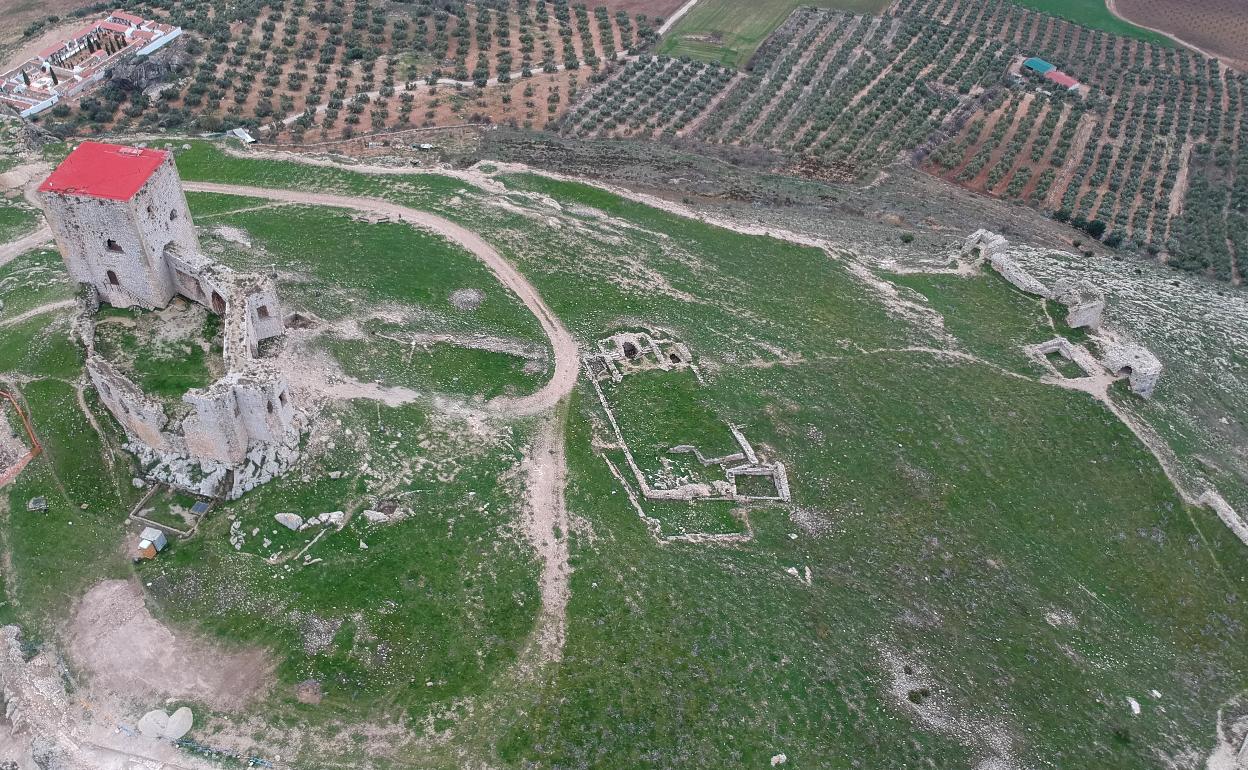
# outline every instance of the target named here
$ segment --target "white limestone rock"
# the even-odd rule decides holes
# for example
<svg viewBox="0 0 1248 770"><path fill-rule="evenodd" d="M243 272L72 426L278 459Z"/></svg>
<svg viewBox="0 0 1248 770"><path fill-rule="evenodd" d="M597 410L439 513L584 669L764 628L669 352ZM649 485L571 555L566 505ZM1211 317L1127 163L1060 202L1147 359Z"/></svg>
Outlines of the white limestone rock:
<svg viewBox="0 0 1248 770"><path fill-rule="evenodd" d="M275 515L275 521L293 531L297 531L304 526L304 522L302 518L296 514L287 512L283 512Z"/></svg>

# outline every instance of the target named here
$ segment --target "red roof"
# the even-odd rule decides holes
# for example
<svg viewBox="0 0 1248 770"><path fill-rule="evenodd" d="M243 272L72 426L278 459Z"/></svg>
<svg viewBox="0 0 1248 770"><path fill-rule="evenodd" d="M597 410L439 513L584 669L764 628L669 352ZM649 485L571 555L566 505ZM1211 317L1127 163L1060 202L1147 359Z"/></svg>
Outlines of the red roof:
<svg viewBox="0 0 1248 770"><path fill-rule="evenodd" d="M129 32L133 27L110 21L103 21L98 24L98 27L104 29L122 34Z"/></svg>
<svg viewBox="0 0 1248 770"><path fill-rule="evenodd" d="M58 42L47 47L40 51L37 55L39 59L46 59L60 50L64 47L64 42Z"/></svg>
<svg viewBox="0 0 1248 770"><path fill-rule="evenodd" d="M115 10L110 15L111 18L115 18L130 22L136 26L144 23L145 19L136 15L120 10Z"/></svg>
<svg viewBox="0 0 1248 770"><path fill-rule="evenodd" d="M1067 88L1079 85L1079 81L1072 77L1058 70L1053 70L1045 73L1044 77L1058 85Z"/></svg>
<svg viewBox="0 0 1248 770"><path fill-rule="evenodd" d="M116 200L128 200L143 186L153 173L168 156L167 151L135 148L89 141L84 141L58 166L38 189L42 192L95 197Z"/></svg>
<svg viewBox="0 0 1248 770"><path fill-rule="evenodd" d="M78 30L70 36L69 40L77 40L86 36L96 31L98 27L99 22L93 22L85 26Z"/></svg>

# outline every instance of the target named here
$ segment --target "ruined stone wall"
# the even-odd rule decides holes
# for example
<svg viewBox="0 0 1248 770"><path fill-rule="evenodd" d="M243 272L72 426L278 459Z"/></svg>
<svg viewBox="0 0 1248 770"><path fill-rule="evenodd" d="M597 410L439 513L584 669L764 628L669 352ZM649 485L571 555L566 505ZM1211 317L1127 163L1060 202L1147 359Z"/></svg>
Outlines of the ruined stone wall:
<svg viewBox="0 0 1248 770"><path fill-rule="evenodd" d="M104 406L112 413L128 434L135 436L153 448L164 451L175 451L179 442L171 441L165 430L168 423L168 418L161 404L145 395L139 387L122 374L108 361L98 356L88 356L86 367L90 378Z"/></svg>
<svg viewBox="0 0 1248 770"><path fill-rule="evenodd" d="M171 157L160 165L146 183L130 200L121 201L51 192L42 193L47 218L71 277L77 282L92 285L103 300L116 307L139 307L154 309L165 306L177 291L165 258L166 253L196 254L200 248Z"/></svg>
<svg viewBox="0 0 1248 770"><path fill-rule="evenodd" d="M1146 398L1152 395L1163 368L1161 362L1148 350L1138 346L1114 342L1106 345L1103 356L1103 363L1110 372L1120 376L1125 375L1133 392Z"/></svg>
<svg viewBox="0 0 1248 770"><path fill-rule="evenodd" d="M45 205L70 275L89 289L74 329L87 351L87 369L103 403L131 437L130 444L161 479L200 493L236 496L286 470L296 458L300 415L280 372L258 360L260 341L283 334L282 309L271 276L234 272L204 257L170 156L128 202L45 192ZM226 375L206 388L192 390L182 397L192 411L179 425L172 425L163 407L94 350L94 315L100 299L118 307L138 306L153 309L165 306L177 293L222 316Z"/></svg>
<svg viewBox="0 0 1248 770"><path fill-rule="evenodd" d="M297 412L290 397L287 384L277 371L257 364L244 373L234 387L234 395L246 433L254 442L282 442L292 431Z"/></svg>
<svg viewBox="0 0 1248 770"><path fill-rule="evenodd" d="M1089 282L1081 280L1061 279L1054 284L1052 292L1054 299L1068 307L1066 323L1073 328L1083 328L1096 329L1100 327L1102 315L1106 304L1104 294Z"/></svg>
<svg viewBox="0 0 1248 770"><path fill-rule="evenodd" d="M1005 279L1024 292L1059 302L1067 307L1067 324L1073 328L1100 330L1106 302L1104 293L1086 280L1062 279L1057 281L1051 290L1022 267L1008 254L1008 241L999 235L980 228L963 242L962 255L977 254L974 265L986 260ZM1127 377L1132 391L1145 398L1151 397L1163 368L1161 362L1149 351L1141 347L1118 342L1111 333L1104 343L1101 364L1113 374ZM1059 349L1040 346L1032 350L1042 356ZM1087 371L1092 372L1084 356L1072 357ZM1060 349L1063 355L1071 357L1069 349Z"/></svg>

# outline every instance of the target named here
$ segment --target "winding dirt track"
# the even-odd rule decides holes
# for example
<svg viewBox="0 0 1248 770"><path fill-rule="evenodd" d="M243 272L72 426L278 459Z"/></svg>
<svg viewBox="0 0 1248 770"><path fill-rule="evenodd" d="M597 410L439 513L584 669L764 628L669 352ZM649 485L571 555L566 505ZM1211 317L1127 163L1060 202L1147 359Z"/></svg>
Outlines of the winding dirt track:
<svg viewBox="0 0 1248 770"><path fill-rule="evenodd" d="M52 231L44 224L34 231L17 239L4 244L0 244L0 266L4 265L21 255L53 240Z"/></svg>
<svg viewBox="0 0 1248 770"><path fill-rule="evenodd" d="M497 397L486 404L490 410L513 415L533 415L552 409L561 399L572 391L579 373L579 355L576 342L558 318L545 303L536 289L522 274L483 239L471 231L440 216L375 198L219 183L184 181L183 188L189 191L232 194L302 204L345 208L397 218L435 232L469 250L491 270L502 284L512 291L537 318L551 345L555 364L553 376L542 388L530 395L516 398Z"/></svg>
<svg viewBox="0 0 1248 770"><path fill-rule="evenodd" d="M542 563L539 581L542 605L533 635L519 657L516 668L521 677L528 677L545 664L560 661L566 637L570 568L567 543L568 519L565 498L567 469L564 451L563 415L555 409L574 387L579 373L580 359L576 342L530 282L478 234L435 214L372 198L230 184L183 181L183 188L189 191L223 193L303 204L347 208L392 217L433 231L471 251L535 315L550 342L555 362L552 378L534 394L518 398L495 398L484 406L497 413L515 416L543 414L526 468L529 480L526 501L527 511L520 525Z"/></svg>

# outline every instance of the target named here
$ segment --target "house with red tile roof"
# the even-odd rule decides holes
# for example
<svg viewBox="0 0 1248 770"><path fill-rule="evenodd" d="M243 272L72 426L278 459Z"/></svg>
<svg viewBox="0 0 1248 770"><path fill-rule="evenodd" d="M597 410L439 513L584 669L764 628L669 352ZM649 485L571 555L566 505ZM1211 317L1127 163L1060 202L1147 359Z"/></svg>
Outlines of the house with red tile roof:
<svg viewBox="0 0 1248 770"><path fill-rule="evenodd" d="M182 28L138 16L119 9L102 18L81 27L64 40L41 50L31 59L0 75L0 103L14 108L24 117L35 115L52 107L62 99L76 95L103 78L115 63L128 56L144 56L154 52L182 35Z"/></svg>

